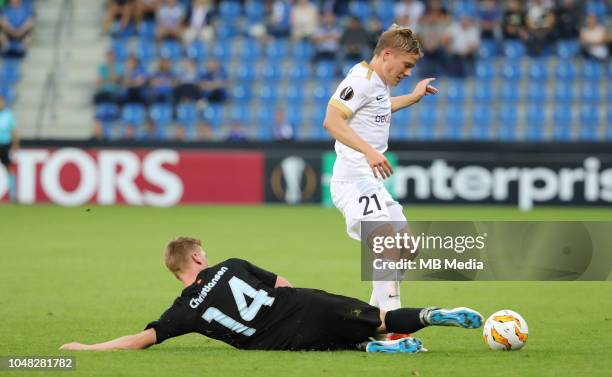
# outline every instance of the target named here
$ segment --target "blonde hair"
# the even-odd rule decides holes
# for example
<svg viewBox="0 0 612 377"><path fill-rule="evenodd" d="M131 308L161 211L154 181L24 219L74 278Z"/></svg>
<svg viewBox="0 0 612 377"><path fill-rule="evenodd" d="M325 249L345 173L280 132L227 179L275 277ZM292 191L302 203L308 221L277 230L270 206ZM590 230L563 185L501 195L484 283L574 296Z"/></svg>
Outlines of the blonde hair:
<svg viewBox="0 0 612 377"><path fill-rule="evenodd" d="M380 37L374 50L374 55L378 55L386 48L394 49L421 56L423 56L420 44L416 36L410 28L400 26L396 24L392 24Z"/></svg>
<svg viewBox="0 0 612 377"><path fill-rule="evenodd" d="M164 249L164 262L167 268L174 274L181 272L183 268L185 268L189 261L191 255L194 251L198 251L202 245L199 239L188 237L178 237L168 242Z"/></svg>

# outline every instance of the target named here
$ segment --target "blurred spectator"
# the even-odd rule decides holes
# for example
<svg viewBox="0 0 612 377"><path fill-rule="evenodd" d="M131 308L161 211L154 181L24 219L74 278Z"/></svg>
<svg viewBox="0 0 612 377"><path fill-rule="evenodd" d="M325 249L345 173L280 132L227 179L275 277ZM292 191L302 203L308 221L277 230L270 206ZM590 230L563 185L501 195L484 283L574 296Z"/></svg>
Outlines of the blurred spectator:
<svg viewBox="0 0 612 377"><path fill-rule="evenodd" d="M473 73L475 59L480 45L480 29L468 15L462 17L460 21L456 21L448 28L448 50L450 54L450 63L448 67L449 75L457 77L464 77Z"/></svg>
<svg viewBox="0 0 612 377"><path fill-rule="evenodd" d="M292 140L295 138L295 134L293 125L287 120L284 108L280 107L276 110L273 129L272 135L274 140Z"/></svg>
<svg viewBox="0 0 612 377"><path fill-rule="evenodd" d="M580 41L583 53L585 57L604 61L608 58L609 51L606 42L606 31L604 26L598 23L597 16L594 14L589 14L587 17L585 26L582 27L580 31Z"/></svg>
<svg viewBox="0 0 612 377"><path fill-rule="evenodd" d="M447 55L444 48L444 44L446 41L446 34L451 21L448 13L439 0L432 0L428 5L425 14L421 19L421 23L418 35L424 51L424 62L420 67L419 72L422 77L435 77L446 72L447 64Z"/></svg>
<svg viewBox="0 0 612 377"><path fill-rule="evenodd" d="M334 14L329 12L323 15L322 24L318 29L313 38L315 50L314 61L327 60L337 60L338 56L337 55L340 45L340 40L342 33L341 28L337 26Z"/></svg>
<svg viewBox="0 0 612 377"><path fill-rule="evenodd" d="M526 20L529 36L527 46L529 54L533 56L540 56L545 48L547 43L551 41L551 33L553 29L555 21L554 15L551 8L545 5L544 0L532 0L528 9Z"/></svg>
<svg viewBox="0 0 612 377"><path fill-rule="evenodd" d="M158 40L167 39L175 39L179 40L182 38L183 28L183 22L185 15L185 11L181 5L175 0L164 0L163 4L159 8L157 14L156 35Z"/></svg>
<svg viewBox="0 0 612 377"><path fill-rule="evenodd" d="M212 22L216 14L214 6L211 0L195 0L189 10L186 18L188 26L184 34L184 39L186 43L189 43L196 39L207 42L212 41L214 36L214 29Z"/></svg>
<svg viewBox="0 0 612 377"><path fill-rule="evenodd" d="M226 73L221 66L219 61L215 59L212 59L207 62L206 72L202 76L200 82L200 88L202 89L204 97L211 103L222 103L226 101L227 97L227 80L228 78Z"/></svg>
<svg viewBox="0 0 612 377"><path fill-rule="evenodd" d="M127 27L131 20L133 5L133 0L108 0L103 26L103 31L106 33L123 31Z"/></svg>
<svg viewBox="0 0 612 377"><path fill-rule="evenodd" d="M484 0L481 4L478 14L481 33L481 39L500 39L501 30L502 12L495 0Z"/></svg>
<svg viewBox="0 0 612 377"><path fill-rule="evenodd" d="M198 125L196 139L199 141L212 141L214 138L211 125L209 122L204 120Z"/></svg>
<svg viewBox="0 0 612 377"><path fill-rule="evenodd" d="M156 18L156 15L160 5L160 0L135 0L134 6L134 10L135 20L137 23L144 22L155 22Z"/></svg>
<svg viewBox="0 0 612 377"><path fill-rule="evenodd" d="M407 27L411 29L416 32L419 22L425 11L425 7L423 3L419 0L400 0L395 4L394 9L394 15L397 23L402 26ZM402 22L398 22L399 19Z"/></svg>
<svg viewBox="0 0 612 377"><path fill-rule="evenodd" d="M172 64L170 60L162 57L159 62L157 70L151 77L149 88L150 92L150 99L152 103L164 102L169 104L173 99L173 94L176 83L176 78L172 70Z"/></svg>
<svg viewBox="0 0 612 377"><path fill-rule="evenodd" d="M365 59L368 40L370 36L366 30L362 26L360 19L357 17L351 17L349 22L342 35L340 40L341 52L341 59L343 63L346 61L360 61Z"/></svg>
<svg viewBox="0 0 612 377"><path fill-rule="evenodd" d="M135 103L146 104L146 94L147 74L144 68L140 64L136 56L130 55L125 64L125 68L123 74L122 84L126 91L124 103Z"/></svg>
<svg viewBox="0 0 612 377"><path fill-rule="evenodd" d="M1 40L3 48L3 54L7 57L15 57L20 58L24 56L30 43L32 35L31 34L33 27L33 16L30 8L22 3L21 0L11 0L6 7L2 10L1 29Z"/></svg>
<svg viewBox="0 0 612 377"><path fill-rule="evenodd" d="M372 18L369 23L368 28L368 45L372 51L375 47L381 34L384 32L382 22L377 18Z"/></svg>
<svg viewBox="0 0 612 377"><path fill-rule="evenodd" d="M312 37L317 29L319 21L319 15L318 10L315 5L310 2L310 0L297 0L291 10L291 35L293 40L300 40Z"/></svg>
<svg viewBox="0 0 612 377"><path fill-rule="evenodd" d="M289 36L291 31L290 28L291 8L291 4L289 0L275 0L271 2L268 2L268 9L266 25L267 34L276 38L284 38Z"/></svg>
<svg viewBox="0 0 612 377"><path fill-rule="evenodd" d="M555 39L578 39L580 32L580 28L584 15L584 7L575 0L562 0L560 5L555 10L555 31L554 35Z"/></svg>
<svg viewBox="0 0 612 377"><path fill-rule="evenodd" d="M503 35L504 39L518 39L524 41L528 39L529 35L526 30L526 14L522 7L521 3L517 0L509 0L504 15L502 24L503 30Z"/></svg>
<svg viewBox="0 0 612 377"><path fill-rule="evenodd" d="M113 103L118 104L120 101L120 96L122 91L121 80L123 76L123 65L119 62L117 62L114 52L108 51L106 54L106 61L100 65L98 71L98 77L96 85L96 92L94 96L94 104L107 103Z"/></svg>
<svg viewBox="0 0 612 377"><path fill-rule="evenodd" d="M246 141L247 137L246 132L242 124L239 120L234 120L232 123L227 139L227 141L231 142L235 142Z"/></svg>
<svg viewBox="0 0 612 377"><path fill-rule="evenodd" d="M189 101L196 102L202 98L202 93L199 84L199 75L196 61L189 59L184 63L184 69L181 69L178 74L178 83L174 92L174 98L176 102Z"/></svg>
<svg viewBox="0 0 612 377"><path fill-rule="evenodd" d="M138 133L137 135L139 140L146 141L154 141L159 140L159 136L154 121L149 117L146 118L142 133Z"/></svg>

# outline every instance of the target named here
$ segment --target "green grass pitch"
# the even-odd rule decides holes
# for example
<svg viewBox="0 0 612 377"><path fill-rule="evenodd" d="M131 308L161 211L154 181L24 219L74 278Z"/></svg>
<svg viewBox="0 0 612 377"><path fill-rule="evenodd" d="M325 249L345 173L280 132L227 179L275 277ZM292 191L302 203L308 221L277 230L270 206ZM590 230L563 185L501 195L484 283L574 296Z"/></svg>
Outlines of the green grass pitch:
<svg viewBox="0 0 612 377"><path fill-rule="evenodd" d="M472 306L487 316L497 309L512 308L526 317L530 331L528 345L519 352L494 352L487 349L482 340L481 331L450 328L429 328L417 333L431 352L415 355L386 355L355 352L275 352L241 351L196 334L170 340L144 351L117 351L93 353L57 351L60 345L68 341L97 342L142 330L146 323L157 318L181 290L180 284L165 269L161 260L161 248L169 238L180 235L192 235L202 238L212 264L232 256L244 258L286 277L296 286L315 287L368 300L371 284L359 281L359 245L345 234L343 220L336 210L317 207L257 206L187 206L168 209L121 207L64 208L52 206L0 206L0 356L41 355L45 356L74 355L78 358L75 372L37 372L36 375L81 376L346 376L579 376L609 376L612 369L612 283L606 282L402 282L403 304L409 306ZM495 219L612 220L610 209L579 209L547 208L525 213L506 207L407 207L406 214L410 219L431 220L436 219L491 220ZM35 375L31 372L0 372L0 377Z"/></svg>

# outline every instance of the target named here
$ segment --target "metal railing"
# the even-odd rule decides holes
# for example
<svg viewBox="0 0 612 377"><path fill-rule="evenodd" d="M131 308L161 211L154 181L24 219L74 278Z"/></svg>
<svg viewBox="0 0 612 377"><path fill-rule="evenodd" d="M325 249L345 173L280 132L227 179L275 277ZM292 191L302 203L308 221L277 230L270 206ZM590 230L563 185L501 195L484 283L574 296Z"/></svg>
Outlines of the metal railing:
<svg viewBox="0 0 612 377"><path fill-rule="evenodd" d="M36 125L36 136L40 138L49 118L48 114L50 114L51 120L55 121L57 118L57 101L60 94L58 91L58 85L61 74L63 60L62 49L66 36L73 32L74 9L73 0L64 0L59 8L53 32L53 55L52 64L49 68L37 110Z"/></svg>

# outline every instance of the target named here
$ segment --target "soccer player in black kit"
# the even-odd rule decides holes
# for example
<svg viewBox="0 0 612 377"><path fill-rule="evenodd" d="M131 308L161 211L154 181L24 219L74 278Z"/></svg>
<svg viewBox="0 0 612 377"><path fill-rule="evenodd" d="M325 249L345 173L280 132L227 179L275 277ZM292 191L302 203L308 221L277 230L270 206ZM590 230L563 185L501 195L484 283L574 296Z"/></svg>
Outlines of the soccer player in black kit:
<svg viewBox="0 0 612 377"><path fill-rule="evenodd" d="M213 266L208 266L207 257L198 239L187 237L179 237L167 243L164 253L165 265L185 287L181 294L159 319L148 324L144 331L102 343L88 345L74 342L63 345L60 349L79 350L143 349L170 338L194 332L219 340L239 349L274 350L361 350L369 352L402 352L411 353L424 351L421 341L412 337L389 341L378 341L370 339L388 332L413 333L429 325L456 326L466 328L479 328L484 318L477 312L468 308L443 309L437 308L403 308L386 312L359 300L314 289L295 288L284 278L240 259L230 259Z"/></svg>

